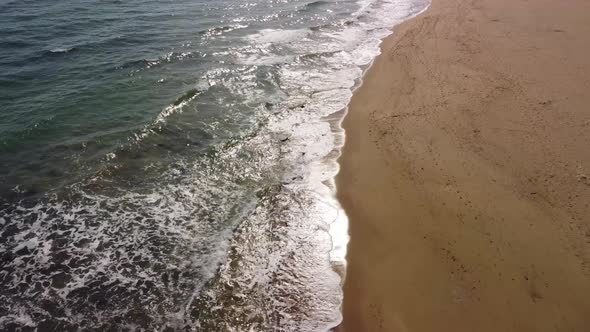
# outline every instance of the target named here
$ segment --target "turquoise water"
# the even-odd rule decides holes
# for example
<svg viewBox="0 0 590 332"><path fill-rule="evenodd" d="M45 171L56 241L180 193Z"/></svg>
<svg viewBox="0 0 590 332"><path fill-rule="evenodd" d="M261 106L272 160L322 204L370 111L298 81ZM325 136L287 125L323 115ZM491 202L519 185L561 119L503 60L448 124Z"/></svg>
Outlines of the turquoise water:
<svg viewBox="0 0 590 332"><path fill-rule="evenodd" d="M190 1L106 0L0 1L0 259L0 330L54 330L326 331L340 322L341 283L346 243L346 218L334 197L333 178L338 169L336 162L344 137L339 125L348 101L364 70L378 52L379 39L387 35L391 26L422 10L428 3L418 0L332 1Z"/></svg>

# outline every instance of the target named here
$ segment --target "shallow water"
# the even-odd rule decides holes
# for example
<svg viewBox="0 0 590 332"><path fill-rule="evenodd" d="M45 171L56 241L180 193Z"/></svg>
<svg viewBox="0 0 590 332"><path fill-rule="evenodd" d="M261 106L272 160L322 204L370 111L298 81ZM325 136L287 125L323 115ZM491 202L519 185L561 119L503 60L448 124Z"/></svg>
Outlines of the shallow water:
<svg viewBox="0 0 590 332"><path fill-rule="evenodd" d="M0 244L0 329L81 330L302 331L326 331L340 322L341 283L346 243L346 218L334 197L333 178L337 171L336 159L344 138L339 125L352 90L378 51L379 39L387 35L390 27L426 7L425 0L324 1L129 1L87 0L42 2L0 0Z"/></svg>

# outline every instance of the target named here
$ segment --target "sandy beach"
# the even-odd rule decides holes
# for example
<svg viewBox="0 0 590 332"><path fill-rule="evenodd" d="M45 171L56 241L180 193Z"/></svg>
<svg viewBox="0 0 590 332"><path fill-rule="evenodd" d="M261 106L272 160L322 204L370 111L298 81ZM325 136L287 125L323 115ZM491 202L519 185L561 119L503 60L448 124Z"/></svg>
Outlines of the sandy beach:
<svg viewBox="0 0 590 332"><path fill-rule="evenodd" d="M431 7L421 15L394 28L394 33L382 43L382 53L365 75L362 86L356 90L345 119L346 141L340 161L342 169L337 179L338 195L351 221L342 329L347 332L405 331L590 331L590 2L578 0L473 0L433 0Z"/></svg>

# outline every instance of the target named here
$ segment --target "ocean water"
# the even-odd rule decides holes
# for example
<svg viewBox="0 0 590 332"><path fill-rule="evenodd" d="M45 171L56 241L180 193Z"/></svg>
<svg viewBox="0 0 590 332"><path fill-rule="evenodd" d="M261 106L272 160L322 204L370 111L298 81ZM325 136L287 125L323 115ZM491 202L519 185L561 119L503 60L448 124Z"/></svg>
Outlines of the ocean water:
<svg viewBox="0 0 590 332"><path fill-rule="evenodd" d="M54 0L0 0L0 331L120 331L326 331L340 323L341 288L347 239L346 218L334 196L333 178L338 170L337 160L344 138L340 125L348 101L363 72L378 53L379 40L390 33L391 27L426 8L427 0L191 0Z"/></svg>

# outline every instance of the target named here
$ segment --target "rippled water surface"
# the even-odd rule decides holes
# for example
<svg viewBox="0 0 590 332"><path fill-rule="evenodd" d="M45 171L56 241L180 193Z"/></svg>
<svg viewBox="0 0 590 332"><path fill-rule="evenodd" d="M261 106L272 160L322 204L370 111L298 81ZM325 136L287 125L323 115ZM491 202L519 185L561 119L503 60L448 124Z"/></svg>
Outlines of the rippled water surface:
<svg viewBox="0 0 590 332"><path fill-rule="evenodd" d="M424 9L427 0L289 0L158 0L92 0L18 1L0 0L0 330L47 331L105 330L186 331L325 331L339 324L345 248L347 240L346 218L334 197L333 178L337 171L336 159L344 137L339 125L352 90L378 51L379 39L387 35L391 26Z"/></svg>

